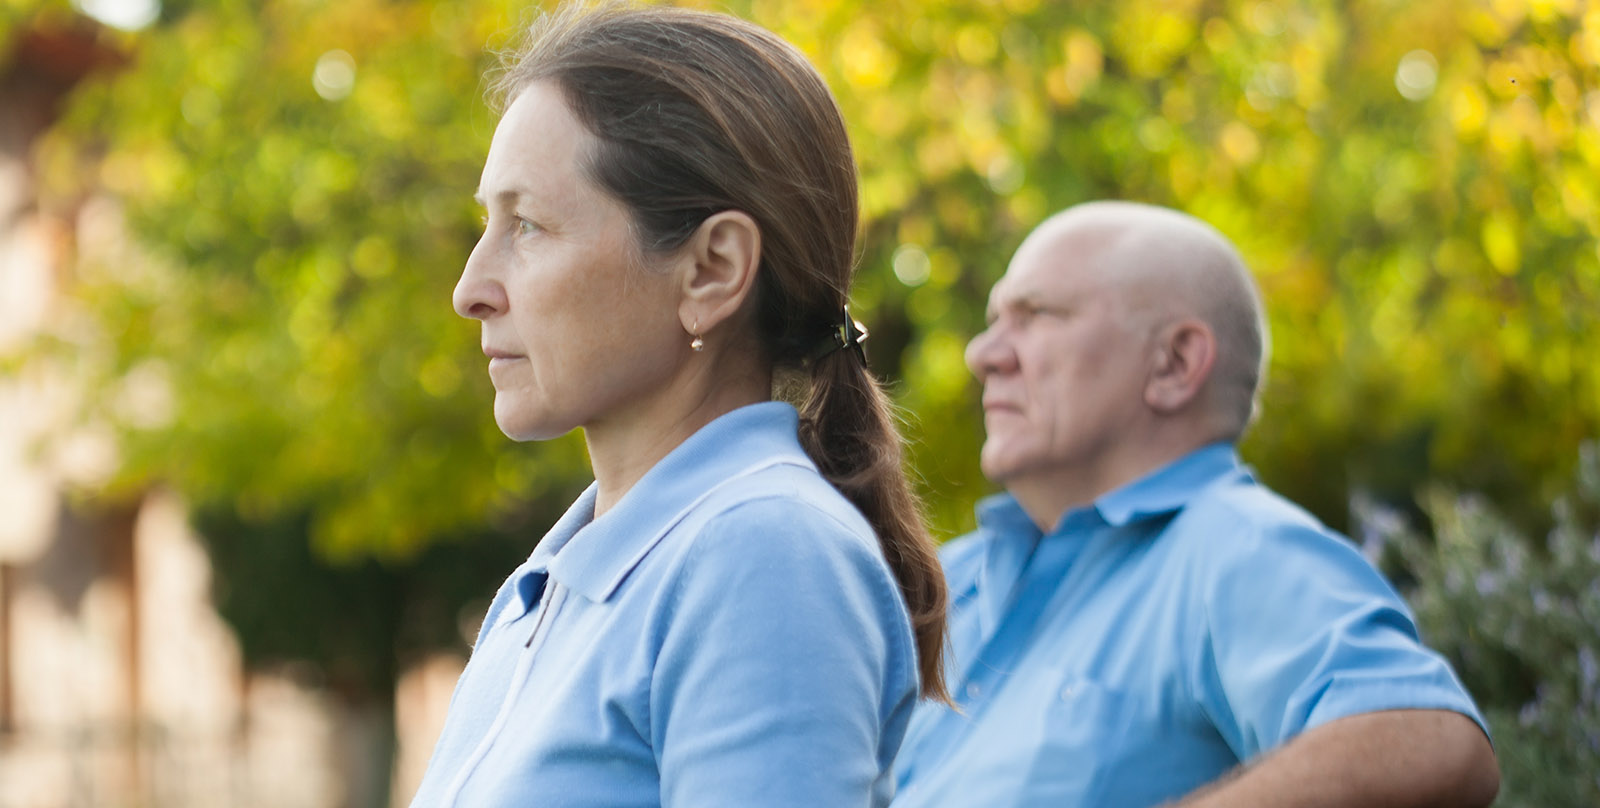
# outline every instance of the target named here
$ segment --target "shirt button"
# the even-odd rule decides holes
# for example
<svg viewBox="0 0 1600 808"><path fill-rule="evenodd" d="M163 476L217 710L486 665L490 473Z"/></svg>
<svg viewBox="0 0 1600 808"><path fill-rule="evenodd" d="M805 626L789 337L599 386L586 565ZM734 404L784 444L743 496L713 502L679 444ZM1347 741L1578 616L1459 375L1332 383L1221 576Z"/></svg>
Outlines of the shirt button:
<svg viewBox="0 0 1600 808"><path fill-rule="evenodd" d="M966 687L966 693L969 699L976 699L981 695L982 689L980 685L976 682L969 682Z"/></svg>
<svg viewBox="0 0 1600 808"><path fill-rule="evenodd" d="M1071 700L1077 693L1078 688L1074 685L1067 685L1060 693L1061 700L1065 702Z"/></svg>

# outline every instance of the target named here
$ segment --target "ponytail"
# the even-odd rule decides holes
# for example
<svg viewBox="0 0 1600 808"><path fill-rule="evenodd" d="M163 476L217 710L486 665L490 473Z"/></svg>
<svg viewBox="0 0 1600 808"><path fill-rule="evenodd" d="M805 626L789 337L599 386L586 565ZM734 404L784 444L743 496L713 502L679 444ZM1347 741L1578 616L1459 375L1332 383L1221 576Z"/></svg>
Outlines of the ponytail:
<svg viewBox="0 0 1600 808"><path fill-rule="evenodd" d="M949 699L942 670L947 596L943 573L931 538L922 519L920 503L904 472L900 437L894 422L892 405L879 384L851 350L836 350L817 360L811 367L810 386L801 405L800 442L822 473L866 518L879 537L882 553L896 577L909 613L917 646L922 696L945 701Z"/></svg>

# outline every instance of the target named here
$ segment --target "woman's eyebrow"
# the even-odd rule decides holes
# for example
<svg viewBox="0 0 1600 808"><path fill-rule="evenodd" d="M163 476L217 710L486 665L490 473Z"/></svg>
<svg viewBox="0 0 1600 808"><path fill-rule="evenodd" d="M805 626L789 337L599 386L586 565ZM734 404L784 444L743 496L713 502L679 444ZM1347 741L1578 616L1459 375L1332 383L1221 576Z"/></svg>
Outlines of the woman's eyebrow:
<svg viewBox="0 0 1600 808"><path fill-rule="evenodd" d="M496 192L493 196L495 202L508 207L515 207L515 203L523 194L517 189L507 189ZM473 199L482 207L490 206L481 188L474 193Z"/></svg>

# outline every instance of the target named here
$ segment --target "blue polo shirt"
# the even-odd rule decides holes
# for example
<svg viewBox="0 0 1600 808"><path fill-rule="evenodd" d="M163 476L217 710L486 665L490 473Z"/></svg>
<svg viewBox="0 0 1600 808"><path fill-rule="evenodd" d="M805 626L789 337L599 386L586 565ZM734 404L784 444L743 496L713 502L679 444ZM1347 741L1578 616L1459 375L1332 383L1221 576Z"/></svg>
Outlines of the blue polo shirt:
<svg viewBox="0 0 1600 808"><path fill-rule="evenodd" d="M1420 643L1410 612L1392 588L1349 542L1254 481L1228 444L1207 446L1064 517L1049 535L1042 534L1012 497L1000 494L979 504L979 530L948 544L942 554L951 591L949 677L959 710L928 702L917 708L896 768L897 808L1004 806L1143 808L1180 797L1304 731L1342 716L1401 707L1454 710L1484 723L1446 661Z"/></svg>
<svg viewBox="0 0 1600 808"><path fill-rule="evenodd" d="M657 464L608 513L593 519L594 486L581 496L498 591L453 696L445 726L412 806L577 808L807 806L818 808L886 806L893 788L889 770L917 697L918 679L912 630L897 584L866 521L817 471L797 441L797 413L785 403L762 403L727 413L692 436Z"/></svg>

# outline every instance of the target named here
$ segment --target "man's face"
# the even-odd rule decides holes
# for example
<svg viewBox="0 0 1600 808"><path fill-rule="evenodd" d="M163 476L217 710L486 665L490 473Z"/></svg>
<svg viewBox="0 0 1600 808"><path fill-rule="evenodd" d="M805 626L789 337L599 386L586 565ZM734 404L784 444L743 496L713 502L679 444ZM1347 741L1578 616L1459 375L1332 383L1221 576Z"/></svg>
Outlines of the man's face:
<svg viewBox="0 0 1600 808"><path fill-rule="evenodd" d="M982 384L987 438L980 457L985 476L1006 486L1062 479L1062 475L1078 475L1092 481L1108 470L1144 411L1143 393L1154 346L1147 319L1137 311L1131 288L1102 266L1103 242L1059 224L1045 226L1025 241L989 298L988 327L968 344L966 364Z"/></svg>

